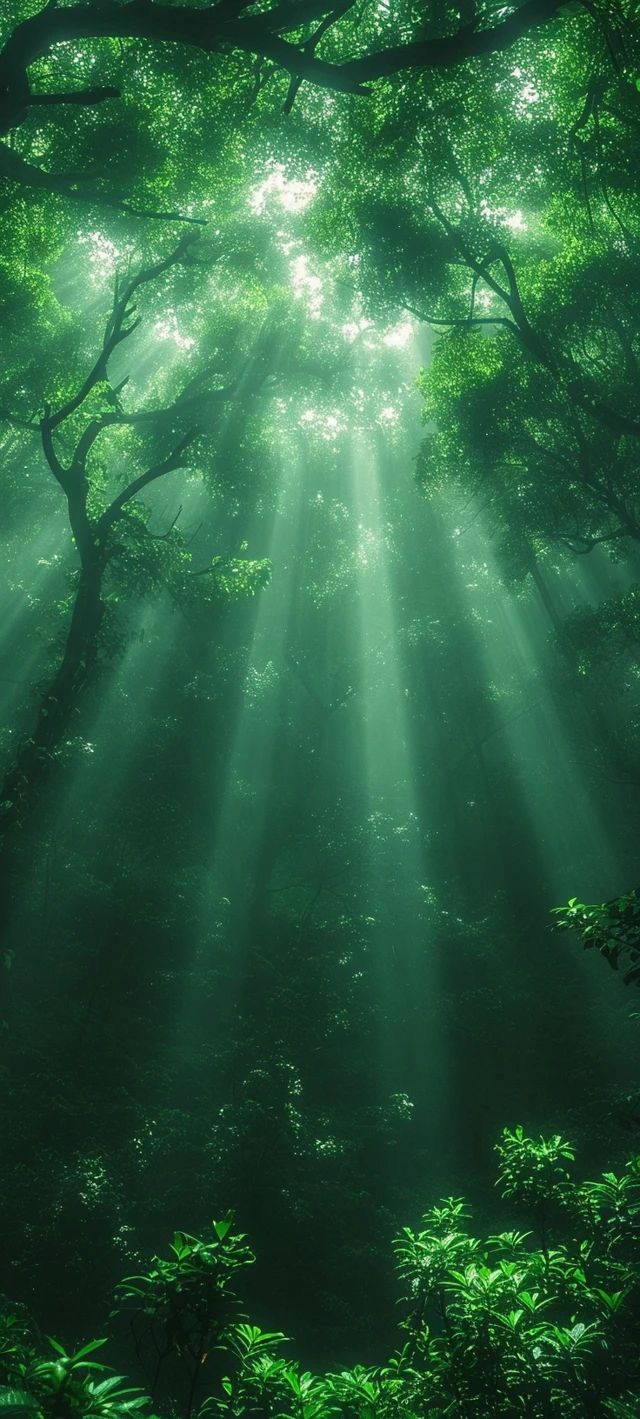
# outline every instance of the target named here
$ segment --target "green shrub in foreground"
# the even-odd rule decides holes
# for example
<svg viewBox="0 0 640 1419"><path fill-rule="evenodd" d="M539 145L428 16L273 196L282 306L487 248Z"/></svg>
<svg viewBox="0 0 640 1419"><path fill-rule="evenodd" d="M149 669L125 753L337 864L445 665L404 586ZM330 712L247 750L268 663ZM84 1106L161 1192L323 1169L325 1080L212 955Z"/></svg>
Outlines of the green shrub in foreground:
<svg viewBox="0 0 640 1419"><path fill-rule="evenodd" d="M632 1159L621 1174L605 1173L598 1182L576 1182L573 1175L574 1152L561 1136L531 1140L520 1128L504 1131L498 1146L498 1188L524 1227L479 1238L470 1231L470 1210L462 1199L450 1198L425 1213L418 1231L405 1226L393 1244L402 1290L401 1346L384 1365L313 1376L287 1357L287 1337L249 1324L234 1286L237 1275L255 1259L242 1234L234 1232L230 1219L215 1223L207 1240L176 1233L168 1259L155 1258L146 1272L126 1279L118 1289L118 1310L128 1310L138 1348L150 1355L149 1383L154 1399L149 1401L95 1358L105 1341L96 1339L69 1355L56 1340L37 1345L29 1324L11 1312L0 1317L0 1410L10 1419L120 1419L156 1405L160 1411L206 1419L372 1419L516 1416L612 1416L616 1419L637 1419L640 1414L640 1158Z"/></svg>

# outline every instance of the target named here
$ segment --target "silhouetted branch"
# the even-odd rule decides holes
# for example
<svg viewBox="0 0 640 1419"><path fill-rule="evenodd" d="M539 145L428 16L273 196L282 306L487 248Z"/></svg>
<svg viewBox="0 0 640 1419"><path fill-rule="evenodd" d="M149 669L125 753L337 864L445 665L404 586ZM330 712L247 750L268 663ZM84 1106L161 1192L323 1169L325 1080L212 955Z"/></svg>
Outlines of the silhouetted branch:
<svg viewBox="0 0 640 1419"><path fill-rule="evenodd" d="M0 175L23 186L49 192L75 200L122 211L136 217L201 226L206 226L206 219L193 217L176 211L166 212L151 208L139 207L125 196L117 193L105 193L93 188L78 186L79 183L91 181L90 177L75 173L49 173L24 159L21 155L7 147L5 143L0 142Z"/></svg>
<svg viewBox="0 0 640 1419"><path fill-rule="evenodd" d="M100 86L92 89L73 91L65 93L37 94L30 93L28 101L29 106L80 105L96 105L106 100L121 98L121 92L119 88L111 86Z"/></svg>
<svg viewBox="0 0 640 1419"><path fill-rule="evenodd" d="M471 59L508 49L526 34L553 19L563 7L564 0L528 0L497 23L481 28L475 20L449 35L411 41L342 63L331 63L318 59L314 53L281 37L283 33L335 7L286 3L262 14L242 17L244 8L230 0L221 0L218 5L195 8L132 0L120 5L108 0L103 5L81 4L43 10L16 26L0 55L0 89L5 92L4 128L12 127L18 118L18 101L29 66L61 42L100 37L144 39L153 42L182 43L210 54L225 46L272 60L290 74L335 91L364 94L369 83L406 70L451 67Z"/></svg>
<svg viewBox="0 0 640 1419"><path fill-rule="evenodd" d="M516 273L510 254L502 243L494 242L488 256L482 260L475 256L463 232L451 222L430 192L429 206L458 253L471 272L483 281L509 310L512 320L490 321L505 325L516 337L529 356L546 369L566 399L567 407L574 406L574 412L586 414L619 434L630 434L640 437L640 421L604 403L593 384L570 352L557 354L538 333L529 320L520 292ZM491 268L499 260L507 280L507 286L502 285L492 273Z"/></svg>
<svg viewBox="0 0 640 1419"><path fill-rule="evenodd" d="M356 0L342 0L329 14L326 14L321 24L304 44L303 52L308 55L313 55L320 42L326 33L352 7ZM286 114L291 112L296 97L304 77L296 74L291 79L289 90L282 110Z"/></svg>
<svg viewBox="0 0 640 1419"><path fill-rule="evenodd" d="M106 379L109 361L116 347L131 336L140 323L140 317L134 317L133 297L140 288L156 280L168 270L183 260L194 238L193 234L185 233L171 253L161 260L142 269L127 282L120 296L117 279L112 312L108 320L101 350L95 362L77 394L63 404L50 419L52 429L72 415L84 402L94 387ZM118 422L120 415L114 415L113 419L107 415L108 422Z"/></svg>
<svg viewBox="0 0 640 1419"><path fill-rule="evenodd" d="M41 438L44 455L51 471L65 492L68 490L68 469L65 469L58 458L53 441L53 427L49 405L45 406L43 417L40 423Z"/></svg>
<svg viewBox="0 0 640 1419"><path fill-rule="evenodd" d="M153 540L163 541L167 540L178 522L182 513L182 505L180 505L169 526L164 533L156 533L148 532L148 536Z"/></svg>
<svg viewBox="0 0 640 1419"><path fill-rule="evenodd" d="M629 537L630 533L627 528L619 528L609 533L589 537L578 534L566 534L557 536L557 540L560 544L565 546L576 555L586 555L596 546Z"/></svg>
<svg viewBox="0 0 640 1419"><path fill-rule="evenodd" d="M41 431L39 422L23 418L15 414L11 411L3 407L0 407L0 419L9 423L14 427L23 430L37 432Z"/></svg>
<svg viewBox="0 0 640 1419"><path fill-rule="evenodd" d="M98 538L102 539L121 514L124 508L142 489L174 470L187 466L183 458L184 453L197 437L197 431L192 431L183 438L166 458L146 471L134 480L114 498L109 506L98 520L97 525Z"/></svg>
<svg viewBox="0 0 640 1419"><path fill-rule="evenodd" d="M503 326L518 334L515 323L506 317L493 316L479 317L473 316L440 318L419 310L408 303L403 302L403 309L412 314L423 323L448 328L469 328L477 326Z"/></svg>

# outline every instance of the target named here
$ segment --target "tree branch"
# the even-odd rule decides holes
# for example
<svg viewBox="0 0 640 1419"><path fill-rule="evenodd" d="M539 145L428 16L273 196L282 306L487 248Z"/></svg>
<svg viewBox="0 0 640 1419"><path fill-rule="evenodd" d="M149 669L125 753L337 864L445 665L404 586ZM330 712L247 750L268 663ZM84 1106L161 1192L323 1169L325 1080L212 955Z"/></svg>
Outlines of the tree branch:
<svg viewBox="0 0 640 1419"><path fill-rule="evenodd" d="M499 298L510 312L513 321L500 321L509 328L532 358L546 369L565 395L568 407L572 406L616 432L640 437L640 420L612 408L601 400L576 360L570 353L557 356L530 323L521 297L515 268L506 247L498 242L493 244L489 257L482 262L476 257L458 228L450 221L430 193L429 204L433 212L469 269L482 280ZM507 289L491 275L490 267L496 260L500 261L507 279Z"/></svg>
<svg viewBox="0 0 640 1419"><path fill-rule="evenodd" d="M404 301L403 308L421 321L428 324L450 328L469 328L477 326L503 326L518 335L517 328L513 321L505 317L490 316L484 317L478 317L471 315L463 317L439 318L420 311Z"/></svg>
<svg viewBox="0 0 640 1419"><path fill-rule="evenodd" d="M165 212L137 206L124 195L117 193L104 193L93 188L82 188L77 184L91 180L76 173L49 173L29 162L3 142L0 142L0 176L26 187L47 191L79 201L123 211L134 217L202 226L206 225L205 219L192 217L178 212Z"/></svg>
<svg viewBox="0 0 640 1419"><path fill-rule="evenodd" d="M8 409L0 406L0 420L4 420L9 423L14 427L22 430L40 432L40 426L39 422L23 418L15 414Z"/></svg>
<svg viewBox="0 0 640 1419"><path fill-rule="evenodd" d="M187 399L181 394L169 408L129 413L115 409L91 419L76 443L69 466L65 467L57 455L53 438L54 431L80 409L93 389L108 378L108 363L116 347L131 335L139 324L139 319L133 319L132 299L138 290L158 278L183 259L194 238L193 234L185 233L175 248L165 258L142 269L126 283L121 294L116 280L113 309L107 322L101 350L79 390L53 413L47 406L39 425L44 454L50 469L68 497L85 482L87 457L100 434L109 427L142 424L160 424L174 421L177 415L185 413L207 396L202 392ZM225 390L213 392L223 398L230 392ZM117 394L125 384L124 379L112 394ZM149 475L143 475L142 487L151 479ZM179 448L187 447L184 439ZM161 471L169 471L163 463Z"/></svg>
<svg viewBox="0 0 640 1419"><path fill-rule="evenodd" d="M182 439L166 459L147 470L132 482L116 496L97 522L97 534L101 541L122 513L125 506L146 486L178 468L187 466L183 460L183 455L197 436L197 431L192 431Z"/></svg>
<svg viewBox="0 0 640 1419"><path fill-rule="evenodd" d="M137 290L153 281L184 259L189 247L194 239L194 234L185 233L174 249L167 257L143 269L125 285L124 291L119 296L117 281L112 313L108 320L101 350L95 362L77 394L63 404L49 420L50 426L54 428L67 419L81 407L94 387L107 378L109 360L117 346L131 336L140 323L139 318L133 318L132 299ZM109 423L119 422L119 415L114 415L95 422L98 432Z"/></svg>
<svg viewBox="0 0 640 1419"><path fill-rule="evenodd" d="M153 540L162 541L167 541L178 522L182 513L182 505L180 505L169 526L164 533L156 533L148 532L148 536Z"/></svg>
<svg viewBox="0 0 640 1419"><path fill-rule="evenodd" d="M60 43L99 37L146 39L152 42L182 43L210 54L224 45L272 60L290 74L335 91L364 94L368 84L402 71L456 66L465 61L508 49L526 34L555 18L567 0L528 0L496 24L479 29L477 22L463 27L453 34L408 42L340 64L319 60L315 55L281 37L281 32L328 10L328 6L312 4L298 7L285 3L264 14L238 18L238 6L221 1L218 5L196 8L130 0L122 5L107 1L103 4L80 4L44 10L17 25L0 55L0 89L5 95L0 127L14 127L24 105L24 77L30 65Z"/></svg>
<svg viewBox="0 0 640 1419"><path fill-rule="evenodd" d="M332 9L331 0L283 0L283 3L276 5L271 9L265 12L262 17L270 30L276 32L282 32L299 29L310 21L324 15Z"/></svg>
<svg viewBox="0 0 640 1419"><path fill-rule="evenodd" d="M340 0L339 5L326 15L319 26L305 43L302 51L308 55L313 55L317 47L327 31L352 7L356 0ZM294 75L291 79L287 96L282 110L286 114L291 112L296 97L303 80L302 75Z"/></svg>
<svg viewBox="0 0 640 1419"><path fill-rule="evenodd" d="M557 534L557 540L560 544L565 546L576 555L586 555L596 546L628 537L629 533L626 529L620 528L609 533L590 537L575 533ZM582 545L578 546L579 541Z"/></svg>
<svg viewBox="0 0 640 1419"><path fill-rule="evenodd" d="M74 91L66 93L37 94L29 93L28 106L79 105L96 105L106 100L120 98L121 90L115 87L104 86L91 89Z"/></svg>
<svg viewBox="0 0 640 1419"><path fill-rule="evenodd" d="M51 471L65 493L69 491L69 472L61 463L57 456L53 441L50 408L46 405L40 425L40 431L44 455Z"/></svg>
<svg viewBox="0 0 640 1419"><path fill-rule="evenodd" d="M522 5L498 24L481 29L474 22L451 35L416 41L388 49L341 66L343 72L358 83L375 81L409 69L445 68L455 66L469 59L478 58L510 48L529 32L555 18L564 6L564 0L526 0Z"/></svg>

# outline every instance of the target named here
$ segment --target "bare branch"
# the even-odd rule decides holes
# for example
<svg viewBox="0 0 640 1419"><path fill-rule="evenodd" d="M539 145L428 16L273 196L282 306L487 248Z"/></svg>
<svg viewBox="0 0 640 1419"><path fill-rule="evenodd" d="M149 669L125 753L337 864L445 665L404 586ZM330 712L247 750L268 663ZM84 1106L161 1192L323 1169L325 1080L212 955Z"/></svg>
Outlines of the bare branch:
<svg viewBox="0 0 640 1419"><path fill-rule="evenodd" d="M182 505L180 505L167 530L163 533L153 533L149 532L148 534L153 540L166 541L177 524L182 513Z"/></svg>

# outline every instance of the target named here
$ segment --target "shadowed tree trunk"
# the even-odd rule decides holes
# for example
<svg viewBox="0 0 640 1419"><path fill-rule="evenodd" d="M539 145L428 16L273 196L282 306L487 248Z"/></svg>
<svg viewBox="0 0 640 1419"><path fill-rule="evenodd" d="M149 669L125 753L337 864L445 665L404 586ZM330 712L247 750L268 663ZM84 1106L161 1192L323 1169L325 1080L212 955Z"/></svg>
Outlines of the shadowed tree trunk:
<svg viewBox="0 0 640 1419"><path fill-rule="evenodd" d="M171 406L131 414L115 409L113 397L102 415L89 414L79 437L74 429L72 457L64 464L56 451L54 434L80 411L95 388L108 380L108 360L117 346L131 334L139 322L132 318L132 299L136 291L185 258L192 237L184 237L167 258L139 272L116 298L99 355L80 390L53 413L47 409L39 423L28 425L39 433L46 462L66 498L69 522L80 566L69 626L59 664L49 684L42 690L32 732L22 739L5 774L0 791L0 943L6 945L20 855L20 839L40 790L56 763L56 755L69 731L97 662L105 610L104 583L110 561L119 549L115 534L129 506L147 486L188 463L188 449L211 414L211 404L259 392L266 378L270 359L279 357L278 341L270 330L260 335L248 365L240 377L227 387L213 389L202 375L193 380ZM86 460L103 430L117 425L136 424L160 433L165 426L176 439L175 428L189 419L191 428L177 440L165 458L153 464L118 492L101 514L88 511L89 477Z"/></svg>
<svg viewBox="0 0 640 1419"><path fill-rule="evenodd" d="M22 818L36 789L53 761L54 755L68 729L96 660L99 635L103 617L102 587L104 564L97 550L93 549L82 565L68 636L60 664L51 682L41 697L32 734L20 744L13 762L6 772L0 792L0 827L3 839Z"/></svg>

